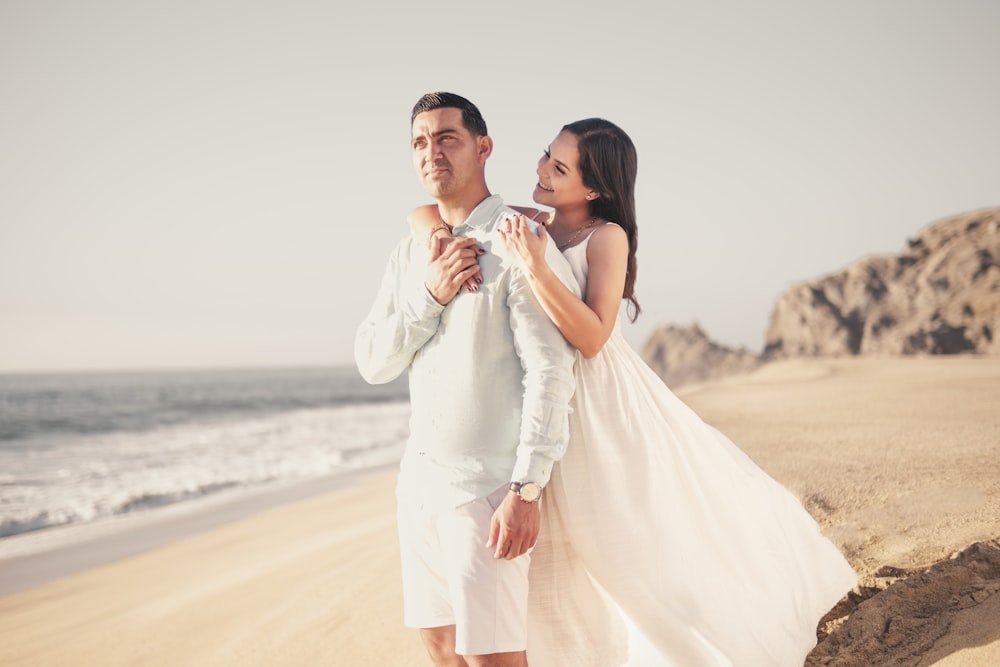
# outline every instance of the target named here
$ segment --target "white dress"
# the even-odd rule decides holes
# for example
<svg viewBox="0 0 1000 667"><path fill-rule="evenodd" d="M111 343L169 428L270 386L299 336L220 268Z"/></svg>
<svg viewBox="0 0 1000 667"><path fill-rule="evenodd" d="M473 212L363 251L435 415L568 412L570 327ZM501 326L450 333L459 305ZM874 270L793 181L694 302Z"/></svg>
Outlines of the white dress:
<svg viewBox="0 0 1000 667"><path fill-rule="evenodd" d="M815 643L817 622L857 583L854 571L794 496L764 472L722 433L704 422L666 387L625 340L617 326L601 352L591 360L578 356L568 452L554 470L542 504L542 533L532 554L528 657L531 667L576 667L661 666L800 667ZM564 252L585 291L588 239Z"/></svg>

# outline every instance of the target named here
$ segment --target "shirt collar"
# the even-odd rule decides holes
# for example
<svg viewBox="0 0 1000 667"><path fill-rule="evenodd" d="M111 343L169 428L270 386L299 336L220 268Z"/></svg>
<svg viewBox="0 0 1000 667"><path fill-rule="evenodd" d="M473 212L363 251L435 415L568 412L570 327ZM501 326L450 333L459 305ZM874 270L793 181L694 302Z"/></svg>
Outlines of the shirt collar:
<svg viewBox="0 0 1000 667"><path fill-rule="evenodd" d="M494 220L498 214L505 206L500 194L493 194L481 201L473 210L465 221L453 229L456 230L466 226L474 228L484 228Z"/></svg>

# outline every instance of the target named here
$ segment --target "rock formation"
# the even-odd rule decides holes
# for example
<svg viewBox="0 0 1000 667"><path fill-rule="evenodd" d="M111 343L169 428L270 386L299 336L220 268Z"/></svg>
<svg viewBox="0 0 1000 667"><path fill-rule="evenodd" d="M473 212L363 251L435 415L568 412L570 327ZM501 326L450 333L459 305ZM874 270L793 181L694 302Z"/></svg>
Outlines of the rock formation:
<svg viewBox="0 0 1000 667"><path fill-rule="evenodd" d="M801 356L947 354L967 352L1000 355L1000 207L947 218L927 227L897 256L866 257L840 272L792 286L777 300L766 336L765 359Z"/></svg>
<svg viewBox="0 0 1000 667"><path fill-rule="evenodd" d="M806 666L868 667L874 665L889 667L913 667L933 664L943 656L935 655L935 645L949 630L957 616L967 610L988 614L995 612L1000 591L1000 543L995 540L975 543L949 559L940 562L923 571L911 574L891 568L882 569L896 581L884 589L862 589L861 595L853 593L839 605L848 616L838 621L828 636L822 639L806 660Z"/></svg>
<svg viewBox="0 0 1000 667"><path fill-rule="evenodd" d="M750 371L760 364L760 358L743 348L733 349L720 345L710 340L697 323L685 327L671 325L662 327L654 331L643 348L642 357L651 368L672 388L688 383L712 379L732 374Z"/></svg>

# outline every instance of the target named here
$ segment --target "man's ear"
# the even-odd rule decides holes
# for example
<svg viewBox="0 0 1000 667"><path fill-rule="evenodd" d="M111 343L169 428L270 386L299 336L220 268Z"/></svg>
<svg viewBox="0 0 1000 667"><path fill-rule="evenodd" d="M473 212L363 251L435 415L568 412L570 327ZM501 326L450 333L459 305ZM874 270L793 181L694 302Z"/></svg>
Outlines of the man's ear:
<svg viewBox="0 0 1000 667"><path fill-rule="evenodd" d="M486 160L491 155L493 148L493 142L490 136L482 136L478 138L479 159L484 164Z"/></svg>

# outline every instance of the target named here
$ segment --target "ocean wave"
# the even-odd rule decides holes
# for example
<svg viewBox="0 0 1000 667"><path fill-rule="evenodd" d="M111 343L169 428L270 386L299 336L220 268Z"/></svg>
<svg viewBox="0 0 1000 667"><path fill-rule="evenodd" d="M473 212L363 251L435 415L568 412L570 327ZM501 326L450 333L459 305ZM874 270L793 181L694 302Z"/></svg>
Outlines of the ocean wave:
<svg viewBox="0 0 1000 667"><path fill-rule="evenodd" d="M208 495L241 486L241 484L235 481L215 483L201 486L194 490L171 493L147 493L129 499L117 507L111 514L127 514L137 511L155 508L194 498ZM271 480L263 480L262 483Z"/></svg>
<svg viewBox="0 0 1000 667"><path fill-rule="evenodd" d="M3 518L0 522L0 539L10 536L75 523L72 517L64 515L60 516L54 515L47 511L41 511L33 516L23 519Z"/></svg>
<svg viewBox="0 0 1000 667"><path fill-rule="evenodd" d="M149 431L82 434L47 441L44 447L0 451L0 470L4 471L0 488L0 538L66 525L93 522L106 518L149 511L183 502L192 502L237 488L251 488L275 482L311 478L398 461L408 430L409 406L408 402L356 404L245 417L218 417L211 421L173 425Z"/></svg>
<svg viewBox="0 0 1000 667"><path fill-rule="evenodd" d="M110 433L118 431L141 432L189 422L210 420L226 416L256 416L340 405L375 402L396 402L409 398L405 377L384 385L370 385L363 382L354 367L141 373L0 375L0 446L9 447L23 440L53 435Z"/></svg>
<svg viewBox="0 0 1000 667"><path fill-rule="evenodd" d="M130 498L113 507L109 507L101 500L86 508L63 508L56 510L42 510L33 515L21 519L3 518L0 522L0 538L57 527L77 524L115 516L130 514L209 496L216 493L245 486L239 482L234 481L202 485L195 489L185 490L169 493L143 493ZM261 483L274 480L262 480Z"/></svg>

